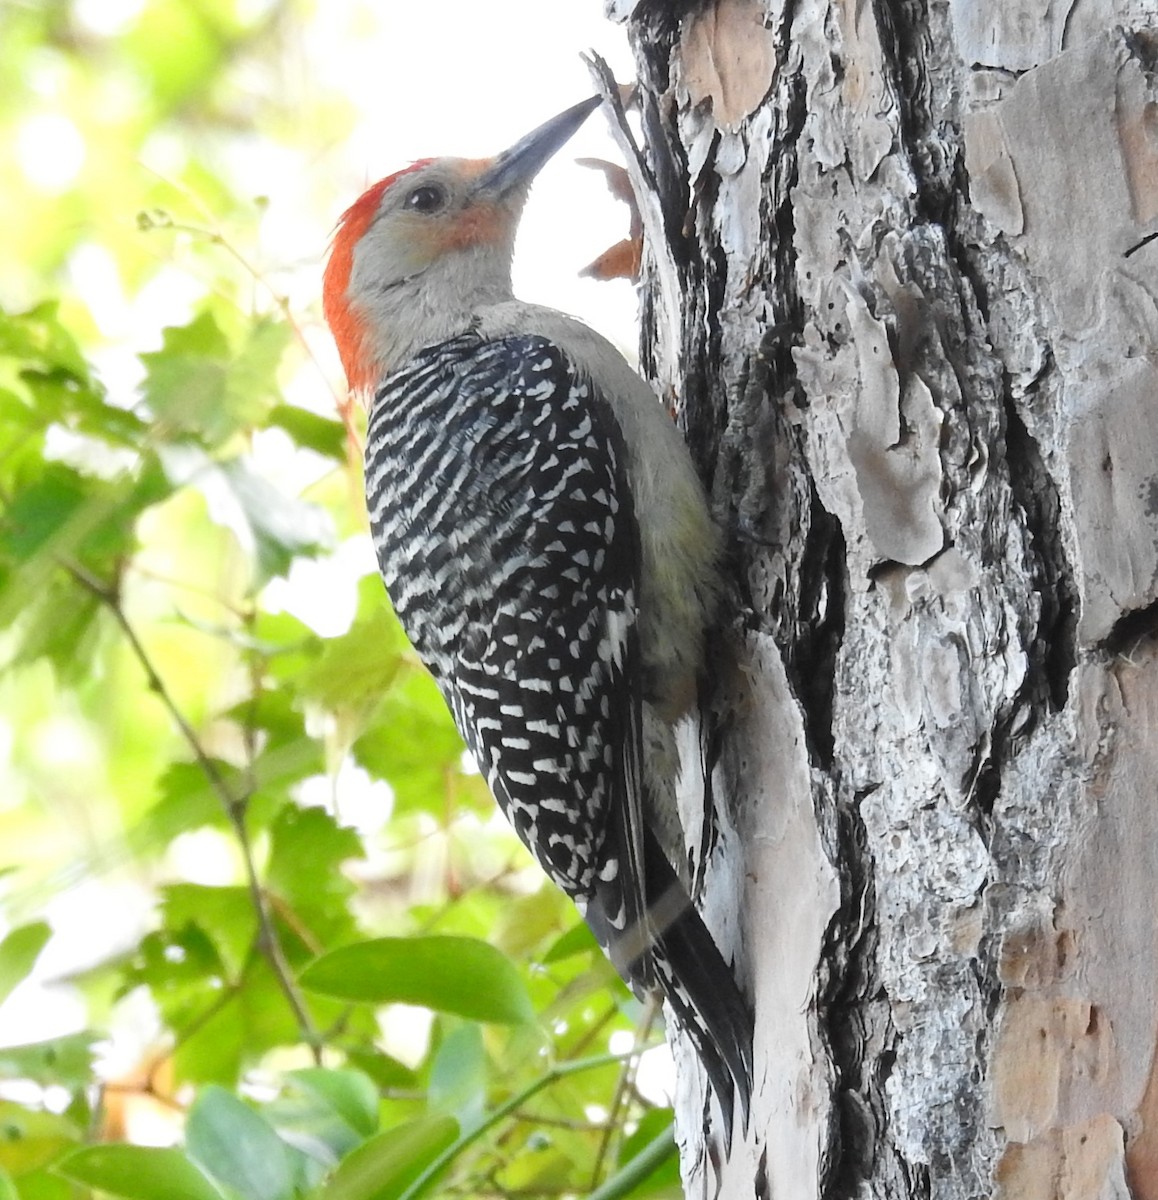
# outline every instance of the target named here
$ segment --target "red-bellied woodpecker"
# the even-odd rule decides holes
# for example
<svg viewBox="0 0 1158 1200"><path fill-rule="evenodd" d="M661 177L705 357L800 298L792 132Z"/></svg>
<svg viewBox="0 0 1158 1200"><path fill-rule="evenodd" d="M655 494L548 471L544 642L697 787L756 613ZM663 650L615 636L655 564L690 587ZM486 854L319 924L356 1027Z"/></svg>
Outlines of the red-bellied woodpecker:
<svg viewBox="0 0 1158 1200"><path fill-rule="evenodd" d="M510 270L515 231L533 177L599 104L595 97L555 117L492 160L425 159L373 185L342 216L324 275L324 308L351 387L371 402L366 452L366 488L372 533L384 581L404 630L433 674L503 813L551 879L571 896L619 970L637 988L659 987L704 1062L730 1134L735 1091L746 1121L752 1074L752 1017L733 977L664 852L663 814L672 813L678 761L673 728L694 705L707 627L717 602L718 537L685 444L649 388L607 341L570 316L513 298Z"/></svg>

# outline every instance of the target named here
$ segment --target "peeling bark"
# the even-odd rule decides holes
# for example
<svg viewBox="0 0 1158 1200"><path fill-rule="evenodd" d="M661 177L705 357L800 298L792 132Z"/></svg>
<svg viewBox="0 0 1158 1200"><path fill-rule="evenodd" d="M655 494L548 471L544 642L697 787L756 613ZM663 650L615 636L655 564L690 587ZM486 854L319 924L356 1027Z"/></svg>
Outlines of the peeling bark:
<svg viewBox="0 0 1158 1200"><path fill-rule="evenodd" d="M729 536L734 593L729 638L739 669L720 662L714 703L723 715L714 789L720 832L706 869L704 912L756 998L756 1097L751 1127L726 1156L691 1055L682 1054L678 1128L688 1195L735 1197L973 1197L1158 1200L1158 119L1158 0L608 0L637 50L644 148L629 164L645 227L642 364L679 412Z"/></svg>

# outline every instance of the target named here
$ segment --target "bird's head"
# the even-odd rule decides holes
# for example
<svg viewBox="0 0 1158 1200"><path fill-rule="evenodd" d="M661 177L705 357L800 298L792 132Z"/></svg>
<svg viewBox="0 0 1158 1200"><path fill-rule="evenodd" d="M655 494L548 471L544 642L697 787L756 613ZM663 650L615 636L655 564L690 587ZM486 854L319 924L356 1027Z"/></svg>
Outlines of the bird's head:
<svg viewBox="0 0 1158 1200"><path fill-rule="evenodd" d="M600 103L596 96L558 114L493 159L424 159L372 185L340 218L324 274L323 310L338 347L351 391L371 391L383 375L417 349L459 332L480 307L511 298L511 261L517 224L533 178Z"/></svg>

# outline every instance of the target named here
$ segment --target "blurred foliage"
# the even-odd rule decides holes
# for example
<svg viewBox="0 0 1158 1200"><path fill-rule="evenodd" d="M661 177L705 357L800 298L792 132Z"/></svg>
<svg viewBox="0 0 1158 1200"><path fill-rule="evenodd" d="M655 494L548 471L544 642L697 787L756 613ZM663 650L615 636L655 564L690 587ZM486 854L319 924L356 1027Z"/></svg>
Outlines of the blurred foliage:
<svg viewBox="0 0 1158 1200"><path fill-rule="evenodd" d="M303 286L266 237L272 203L247 191L246 163L281 161L287 177L304 180L352 120L338 97L287 98L315 10L304 4L235 0L35 0L0 5L0 224L0 650L0 1199L60 1200L100 1195L181 1200L450 1196L679 1195L668 1112L647 1107L632 1087L631 1064L608 1045L641 1017L568 904L533 869L468 764L441 700L390 615L365 537L355 441L315 356L321 343L312 306L291 293L317 291L318 253L308 258Z"/></svg>

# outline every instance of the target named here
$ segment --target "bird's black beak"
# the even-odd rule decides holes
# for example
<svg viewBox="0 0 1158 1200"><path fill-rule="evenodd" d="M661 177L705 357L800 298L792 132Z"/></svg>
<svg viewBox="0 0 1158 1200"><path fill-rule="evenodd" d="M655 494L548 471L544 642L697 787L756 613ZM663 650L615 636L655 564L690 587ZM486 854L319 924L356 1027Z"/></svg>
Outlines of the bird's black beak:
<svg viewBox="0 0 1158 1200"><path fill-rule="evenodd" d="M601 102L601 96L594 96L569 108L541 125L498 156L477 180L477 189L500 199L529 183L546 163L572 136Z"/></svg>

